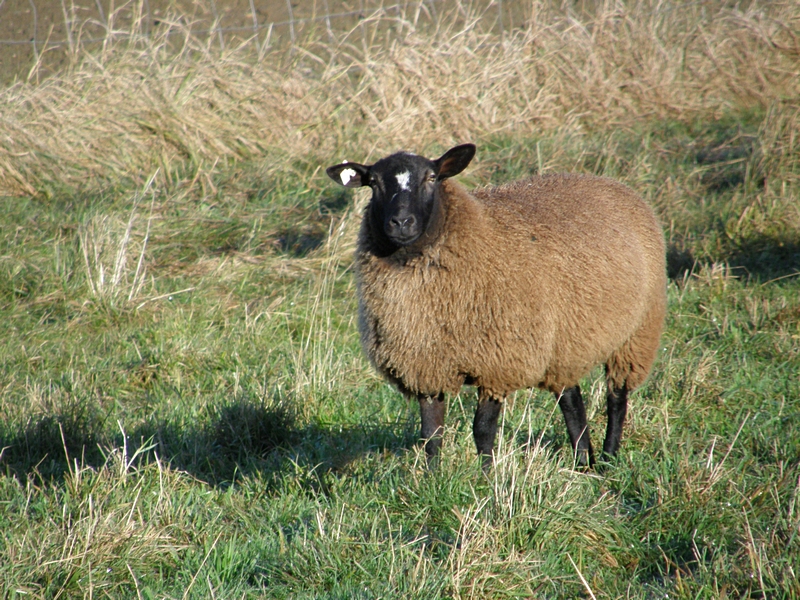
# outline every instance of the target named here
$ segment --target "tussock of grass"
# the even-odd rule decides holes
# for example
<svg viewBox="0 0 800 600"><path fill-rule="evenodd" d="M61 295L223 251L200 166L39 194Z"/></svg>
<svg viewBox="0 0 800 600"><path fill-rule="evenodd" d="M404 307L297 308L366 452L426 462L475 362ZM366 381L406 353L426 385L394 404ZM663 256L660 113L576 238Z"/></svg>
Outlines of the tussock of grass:
<svg viewBox="0 0 800 600"><path fill-rule="evenodd" d="M180 539L173 523L174 513L170 510L171 496L180 493L185 484L157 463L141 472L129 466L136 459L114 449L101 469L84 468L76 461L65 478L63 488L53 491L29 481L24 488L12 479L3 480L3 520L9 520L4 554L16 564L26 566L26 574L21 578L16 570L4 570L4 592L47 596L72 595L76 589L114 595L132 591L138 584L137 578L151 569L172 568L181 552L186 550L186 540Z"/></svg>
<svg viewBox="0 0 800 600"><path fill-rule="evenodd" d="M94 297L113 302L117 300L132 302L139 297L146 278L144 259L150 228L149 218L143 236L136 249L132 237L139 207L140 197L134 199L132 211L126 224L116 223L107 215L96 215L86 225L80 235L80 243L86 269L86 280ZM151 187L155 177L155 173L145 185L145 192ZM155 201L154 193L151 202Z"/></svg>
<svg viewBox="0 0 800 600"><path fill-rule="evenodd" d="M377 12L338 40L310 35L288 52L249 44L220 51L187 33L176 17L166 34L109 42L98 54L76 54L69 70L37 83L20 83L1 92L4 108L0 131L0 319L0 591L37 597L453 597L800 598L798 371L800 367L800 203L797 7L792 3L695 3L679 7L643 2L592 5L579 13L549 2L533 3L527 26L501 35L480 20L481 6L457 4L428 18L425 11ZM657 209L670 245L669 315L659 360L646 386L632 397L621 456L601 473L575 473L557 407L548 395L520 392L505 413L495 469L484 477L469 434L475 397L469 389L450 400L441 465L431 474L418 443L417 410L376 377L359 350L350 259L365 193L352 198L324 182L322 168L343 158L365 161L401 147L434 155L450 142L476 141L481 151L466 183L495 183L538 172L577 171L611 176L632 185ZM602 383L583 381L595 443L605 426Z"/></svg>

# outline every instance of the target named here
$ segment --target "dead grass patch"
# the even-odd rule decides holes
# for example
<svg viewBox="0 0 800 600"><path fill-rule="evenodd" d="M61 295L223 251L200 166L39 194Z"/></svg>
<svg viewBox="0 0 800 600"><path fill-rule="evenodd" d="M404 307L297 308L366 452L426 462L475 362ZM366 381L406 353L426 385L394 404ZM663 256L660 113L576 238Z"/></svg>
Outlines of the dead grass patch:
<svg viewBox="0 0 800 600"><path fill-rule="evenodd" d="M239 160L266 161L264 176L289 170L310 181L320 173L303 166L342 158L347 152L365 159L401 147L427 151L467 139L479 142L502 134L531 135L562 128L625 127L640 118L688 119L711 118L739 105L769 108L798 95L800 41L796 35L800 11L795 3L752 3L744 10L722 2L695 3L679 8L647 0L627 4L601 4L593 12L575 13L554 2L535 2L526 27L501 35L483 30L481 3L460 2L430 19L414 8L389 14L380 9L334 43L324 36L298 41L288 53L270 48L258 55L250 44L216 51L207 40L195 39L179 20L164 22L158 33L121 42L110 37L102 52L78 56L70 70L37 84L16 84L0 93L5 110L0 130L0 194L50 195L60 188L87 189L107 186L121 179L142 183L157 167L163 183L189 182L207 187L207 175Z"/></svg>

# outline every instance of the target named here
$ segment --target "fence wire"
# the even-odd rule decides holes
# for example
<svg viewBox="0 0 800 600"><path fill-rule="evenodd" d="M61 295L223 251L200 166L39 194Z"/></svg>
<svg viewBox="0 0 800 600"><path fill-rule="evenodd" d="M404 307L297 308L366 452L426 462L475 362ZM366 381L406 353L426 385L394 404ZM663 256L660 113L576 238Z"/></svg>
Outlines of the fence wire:
<svg viewBox="0 0 800 600"><path fill-rule="evenodd" d="M318 0L301 0L294 5L291 0L285 0L288 19L259 21L255 0L247 0L252 25L223 26L216 0L208 0L208 10L214 23L211 27L191 30L192 34L200 36L221 36L232 33L257 33L282 28L288 28L292 43L296 40L298 29L306 24L324 22L327 30L332 36L334 21L356 18L361 19L389 14L393 11L398 14L413 7L424 7L435 17L437 10L436 5L444 5L449 0L407 0L388 5L357 0L361 6L357 9L330 11L329 0L322 0L325 12L302 17L295 17L295 5L305 6L312 5L315 14ZM111 29L109 25L110 16L106 17L101 0L93 0L99 18L89 18L79 22L75 19L70 19L70 15L86 8L76 7L73 0L68 8L64 0L0 0L0 24L7 18L5 14L12 3L21 4L25 3L30 6L33 35L28 39L0 39L0 46L36 46L57 47L74 45L73 33L86 26L96 26L106 31L102 37L80 37L80 43L87 44L103 42L110 36L119 39L139 37L143 32L129 32ZM39 39L39 29L37 3L53 5L57 4L63 14L63 23L67 38L57 40L51 39L49 31L45 40ZM512 0L486 0L486 6L495 8L494 17L501 32L520 25L519 16L523 3ZM719 0L696 0L675 5L661 3L653 10L653 14L670 12L677 9L708 5L720 6ZM151 13L149 0L138 0L143 11L142 16L148 24L157 24L167 20ZM599 4L593 0L574 0L572 9L586 8ZM280 5L284 0L258 0L262 5ZM133 6L130 2L114 10L116 14ZM218 0L225 6L237 0ZM178 11L172 11L180 20L186 17ZM353 3L346 0L338 0L342 6ZM224 47L224 39L220 37L220 44ZM175 31L168 34L173 35L180 33Z"/></svg>
<svg viewBox="0 0 800 600"><path fill-rule="evenodd" d="M29 23L23 27L16 26L22 34L32 24L32 35L27 39L0 38L0 46L32 46L36 52L37 47L70 47L75 44L74 33L88 26L95 27L106 31L102 37L80 37L81 44L101 43L111 36L117 39L133 38L144 34L112 29L99 0L95 0L97 15L80 21L69 16L85 8L75 6L74 1L68 9L63 0L0 0L0 25L6 19L14 19L13 15L3 15L13 1L17 4L24 2L30 7ZM216 0L208 0L208 18L199 17L198 22L211 20L214 24L210 27L190 30L193 35L204 36L221 36L232 33L251 33L256 36L261 32L282 28L288 29L292 43L296 40L298 30L306 24L323 22L331 35L334 21L353 18L364 19L377 15L397 14L412 7L421 7L436 15L436 4L440 5L448 0L426 0L408 1L391 4L361 2L361 7L357 9L331 11L328 0L323 0L325 12L308 16L296 16L291 0L285 0L285 7L289 18L260 21L257 8L254 0L248 0L249 10L242 18L250 17L252 25L221 25L227 18L219 12ZM45 38L40 40L37 4L55 5L63 14L63 26L66 32L66 38L51 40L52 24ZM148 0L143 0L144 11L141 15L148 26L169 20L150 11ZM501 28L504 0L490 0L487 4L496 6ZM261 4L278 5L284 0L261 0ZM174 11L173 16L183 20L186 16L179 11ZM224 38L219 37L220 45L224 47ZM113 12L120 13L127 7L123 7ZM342 7L352 3L338 2Z"/></svg>
<svg viewBox="0 0 800 600"><path fill-rule="evenodd" d="M487 21L486 26L501 35L525 24L537 4L521 0L399 0L388 5L382 0L132 0L115 7L115 0L0 0L0 84L22 76L46 54L50 69L57 69L70 53L106 42L150 37L161 29L159 35L169 37L185 35L214 39L222 50L230 43L253 41L259 54L275 46L294 45L300 35L310 27L322 26L331 42L360 22L383 18L424 13L424 17L434 21L450 7L477 8ZM625 2L611 3L606 0L553 0L553 4L572 14L593 14L599 9L617 8L624 11ZM727 4L726 0L697 0L684 3L653 2L653 11L658 13L695 6L718 6Z"/></svg>

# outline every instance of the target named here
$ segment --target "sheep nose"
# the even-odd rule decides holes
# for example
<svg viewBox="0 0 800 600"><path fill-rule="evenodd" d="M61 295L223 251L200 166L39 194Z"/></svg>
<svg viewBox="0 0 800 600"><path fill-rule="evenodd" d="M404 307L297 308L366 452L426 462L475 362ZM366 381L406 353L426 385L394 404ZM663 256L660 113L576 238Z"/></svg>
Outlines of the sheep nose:
<svg viewBox="0 0 800 600"><path fill-rule="evenodd" d="M403 217L397 216L393 216L390 220L390 225L400 231L404 231L411 228L415 225L416 220L414 215L409 215Z"/></svg>

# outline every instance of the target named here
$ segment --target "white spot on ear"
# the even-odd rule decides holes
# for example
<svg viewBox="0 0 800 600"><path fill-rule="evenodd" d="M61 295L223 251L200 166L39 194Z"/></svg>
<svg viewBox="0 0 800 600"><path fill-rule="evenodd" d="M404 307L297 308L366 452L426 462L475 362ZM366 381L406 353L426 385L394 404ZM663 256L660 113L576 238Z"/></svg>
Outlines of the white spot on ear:
<svg viewBox="0 0 800 600"><path fill-rule="evenodd" d="M341 171L340 176L342 184L346 186L351 179L356 176L356 172L353 168L348 168Z"/></svg>
<svg viewBox="0 0 800 600"><path fill-rule="evenodd" d="M410 174L407 170L403 172L396 175L396 179L402 190L409 191Z"/></svg>

